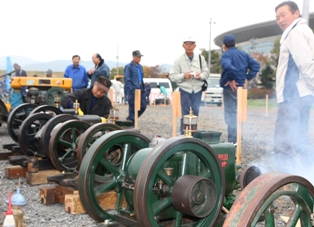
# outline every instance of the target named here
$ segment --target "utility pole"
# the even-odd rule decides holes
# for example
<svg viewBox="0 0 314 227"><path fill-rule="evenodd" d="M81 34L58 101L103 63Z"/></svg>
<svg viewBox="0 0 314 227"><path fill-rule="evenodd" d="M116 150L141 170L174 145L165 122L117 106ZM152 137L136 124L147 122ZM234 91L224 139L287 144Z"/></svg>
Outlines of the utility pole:
<svg viewBox="0 0 314 227"><path fill-rule="evenodd" d="M303 11L302 16L307 22L309 25L309 16L310 0L303 0Z"/></svg>
<svg viewBox="0 0 314 227"><path fill-rule="evenodd" d="M214 23L216 22L212 22L212 18L210 18L210 23L209 21L210 26L209 39L209 44L208 59L208 67L210 73L211 65L211 27L212 23L216 24Z"/></svg>
<svg viewBox="0 0 314 227"><path fill-rule="evenodd" d="M119 59L118 52L118 45L117 47L117 54L116 59L117 57L117 62L116 75L119 75L119 71L118 66L119 68L118 59Z"/></svg>

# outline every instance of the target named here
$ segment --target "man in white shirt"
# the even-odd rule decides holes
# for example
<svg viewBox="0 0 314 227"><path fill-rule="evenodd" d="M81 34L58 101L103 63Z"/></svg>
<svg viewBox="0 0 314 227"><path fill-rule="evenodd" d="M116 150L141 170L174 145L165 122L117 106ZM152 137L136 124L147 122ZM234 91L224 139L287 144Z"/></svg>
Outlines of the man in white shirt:
<svg viewBox="0 0 314 227"><path fill-rule="evenodd" d="M123 85L119 78L116 78L116 79L113 84L114 85L112 85L115 92L115 103L119 103L121 94L121 91L123 87Z"/></svg>
<svg viewBox="0 0 314 227"><path fill-rule="evenodd" d="M297 4L292 1L285 1L275 8L277 23L283 31L283 34L280 43L281 43L279 60L276 73L276 90L278 106L278 111L275 129L274 144L274 149L277 161L282 161L281 167L289 166L295 162L296 155L307 157L311 157L313 153L313 147L310 146L308 133L309 129L309 121L310 113L314 100L314 37L313 32L308 25L306 20L300 17L300 12ZM305 155L310 153L310 156Z"/></svg>
<svg viewBox="0 0 314 227"><path fill-rule="evenodd" d="M181 95L181 112L182 116L189 114L191 106L194 115L198 116L202 93L202 85L204 84L204 80L208 79L209 75L209 71L205 60L203 56L194 54L194 50L196 46L196 40L190 36L184 39L182 45L185 50L185 53L177 58L171 68L169 77L171 81L176 82L179 88L179 91ZM182 135L184 133L183 124L183 116L181 119L180 131Z"/></svg>

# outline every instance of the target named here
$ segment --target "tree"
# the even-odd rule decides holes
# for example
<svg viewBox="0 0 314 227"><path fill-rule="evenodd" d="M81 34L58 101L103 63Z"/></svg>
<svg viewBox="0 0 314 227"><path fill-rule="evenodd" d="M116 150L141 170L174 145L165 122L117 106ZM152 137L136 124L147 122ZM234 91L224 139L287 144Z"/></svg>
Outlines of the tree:
<svg viewBox="0 0 314 227"><path fill-rule="evenodd" d="M211 50L211 62L210 73L221 73L221 69L220 62L221 54L216 50ZM202 54L208 64L208 51L203 49Z"/></svg>
<svg viewBox="0 0 314 227"><path fill-rule="evenodd" d="M162 68L158 65L154 66L149 67L150 71L150 77L153 78L158 78L162 76L163 75L162 72Z"/></svg>
<svg viewBox="0 0 314 227"><path fill-rule="evenodd" d="M164 77L164 73L161 71L163 71L161 67L158 65L154 66L143 66L144 76L144 78L160 78Z"/></svg>
<svg viewBox="0 0 314 227"><path fill-rule="evenodd" d="M211 68L210 73L221 73L222 69L221 68L220 61L221 55L216 51L211 51Z"/></svg>
<svg viewBox="0 0 314 227"><path fill-rule="evenodd" d="M261 83L257 84L267 89L273 89L273 87L275 79L274 79L275 77L274 70L271 66L271 62L267 60L266 65L261 72L259 78L260 82Z"/></svg>
<svg viewBox="0 0 314 227"><path fill-rule="evenodd" d="M150 76L150 71L149 67L144 65L143 68L144 74L144 78L149 78Z"/></svg>
<svg viewBox="0 0 314 227"><path fill-rule="evenodd" d="M272 51L271 49L270 64L276 68L277 68L279 58L280 48L280 38L278 38L274 41L274 45Z"/></svg>
<svg viewBox="0 0 314 227"><path fill-rule="evenodd" d="M109 79L114 79L114 76L117 75L117 68L115 67L116 68L112 68L110 71ZM118 67L118 75L124 75L124 67Z"/></svg>

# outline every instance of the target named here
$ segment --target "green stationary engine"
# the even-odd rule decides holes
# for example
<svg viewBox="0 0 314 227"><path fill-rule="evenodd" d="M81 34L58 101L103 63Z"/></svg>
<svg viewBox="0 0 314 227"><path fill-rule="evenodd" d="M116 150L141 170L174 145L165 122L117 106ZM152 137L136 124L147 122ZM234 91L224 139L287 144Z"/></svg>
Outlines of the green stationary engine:
<svg viewBox="0 0 314 227"><path fill-rule="evenodd" d="M81 164L79 178L81 200L86 210L95 220L102 221L107 219L114 220L124 220L128 222L137 222L139 226L192 226L211 226L217 222L223 206L229 209L233 201L232 193L239 185L237 181L237 172L235 164L235 147L229 143L219 142L221 133L217 132L194 132L194 138L178 137L168 139L153 148L149 148L149 140L144 136L136 132L114 131L103 136L91 145ZM115 193L116 205L114 209L102 206L99 195L109 193ZM107 158L110 153L118 157L114 163Z"/></svg>

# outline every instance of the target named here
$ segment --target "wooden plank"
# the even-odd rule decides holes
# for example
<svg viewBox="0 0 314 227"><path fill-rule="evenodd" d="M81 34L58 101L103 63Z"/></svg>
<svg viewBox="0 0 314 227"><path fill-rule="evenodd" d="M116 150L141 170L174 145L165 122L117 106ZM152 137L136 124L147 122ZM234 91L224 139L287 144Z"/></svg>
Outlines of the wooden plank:
<svg viewBox="0 0 314 227"><path fill-rule="evenodd" d="M27 168L26 168L19 166L8 166L4 168L5 172L5 177L9 179L14 179L22 177L25 177L27 172Z"/></svg>
<svg viewBox="0 0 314 227"><path fill-rule="evenodd" d="M65 211L72 214L81 214L86 213L86 210L85 210L83 205L80 199L80 197L78 191L74 191L74 194L69 194L65 195L64 204Z"/></svg>
<svg viewBox="0 0 314 227"><path fill-rule="evenodd" d="M0 152L0 160L6 160L11 156L15 154L11 151L4 151Z"/></svg>
<svg viewBox="0 0 314 227"><path fill-rule="evenodd" d="M27 161L28 160L28 156L24 155L17 155L15 156L10 156L8 159L10 164L15 165L20 165L23 161Z"/></svg>
<svg viewBox="0 0 314 227"><path fill-rule="evenodd" d="M243 110L243 89L242 87L238 87L237 92L237 136L236 159L236 164L241 164L242 162L242 134Z"/></svg>
<svg viewBox="0 0 314 227"><path fill-rule="evenodd" d="M86 212L84 208L80 199L78 191L75 191L73 194L69 194L65 195L64 203L65 207L65 211L72 214L81 214ZM101 194L97 196L97 200L100 206L105 210L111 210L116 209L117 197L117 193L113 190L109 191ZM127 203L124 197L123 196L122 203L122 207L127 207Z"/></svg>
<svg viewBox="0 0 314 227"><path fill-rule="evenodd" d="M65 187L57 185L50 185L48 186L44 186L40 188L40 199L41 203L45 204L49 204L60 203L64 204L65 199L65 195L69 194L73 194L76 190L70 187Z"/></svg>
<svg viewBox="0 0 314 227"><path fill-rule="evenodd" d="M62 181L65 179L76 178L78 175L78 173L74 173L70 172L71 173L63 173L51 176L48 176L47 178L48 182L53 182L63 186L68 186L66 185L62 185Z"/></svg>
<svg viewBox="0 0 314 227"><path fill-rule="evenodd" d="M23 154L23 152L20 147L20 146L17 145L12 147L12 151L20 154Z"/></svg>
<svg viewBox="0 0 314 227"><path fill-rule="evenodd" d="M70 187L65 187L58 185L56 185L55 188L55 200L56 202L64 204L65 202L65 196L68 194L73 194L75 191L76 190Z"/></svg>
<svg viewBox="0 0 314 227"><path fill-rule="evenodd" d="M3 144L2 148L3 146L3 149L12 150L12 147L18 145L16 143L13 143L9 144Z"/></svg>
<svg viewBox="0 0 314 227"><path fill-rule="evenodd" d="M33 185L37 185L44 184L48 183L47 177L50 176L58 174L60 174L60 171L56 170L42 170L44 171L40 171L37 173L26 173L26 180L28 184Z"/></svg>
<svg viewBox="0 0 314 227"><path fill-rule="evenodd" d="M107 210L116 209L117 197L117 192L113 190L98 194L97 196L97 200L100 206L105 210ZM127 203L124 197L122 199L122 207L127 207Z"/></svg>
<svg viewBox="0 0 314 227"><path fill-rule="evenodd" d="M56 203L55 200L55 186L53 185L51 186L45 186L40 188L40 202L43 204L52 204Z"/></svg>

